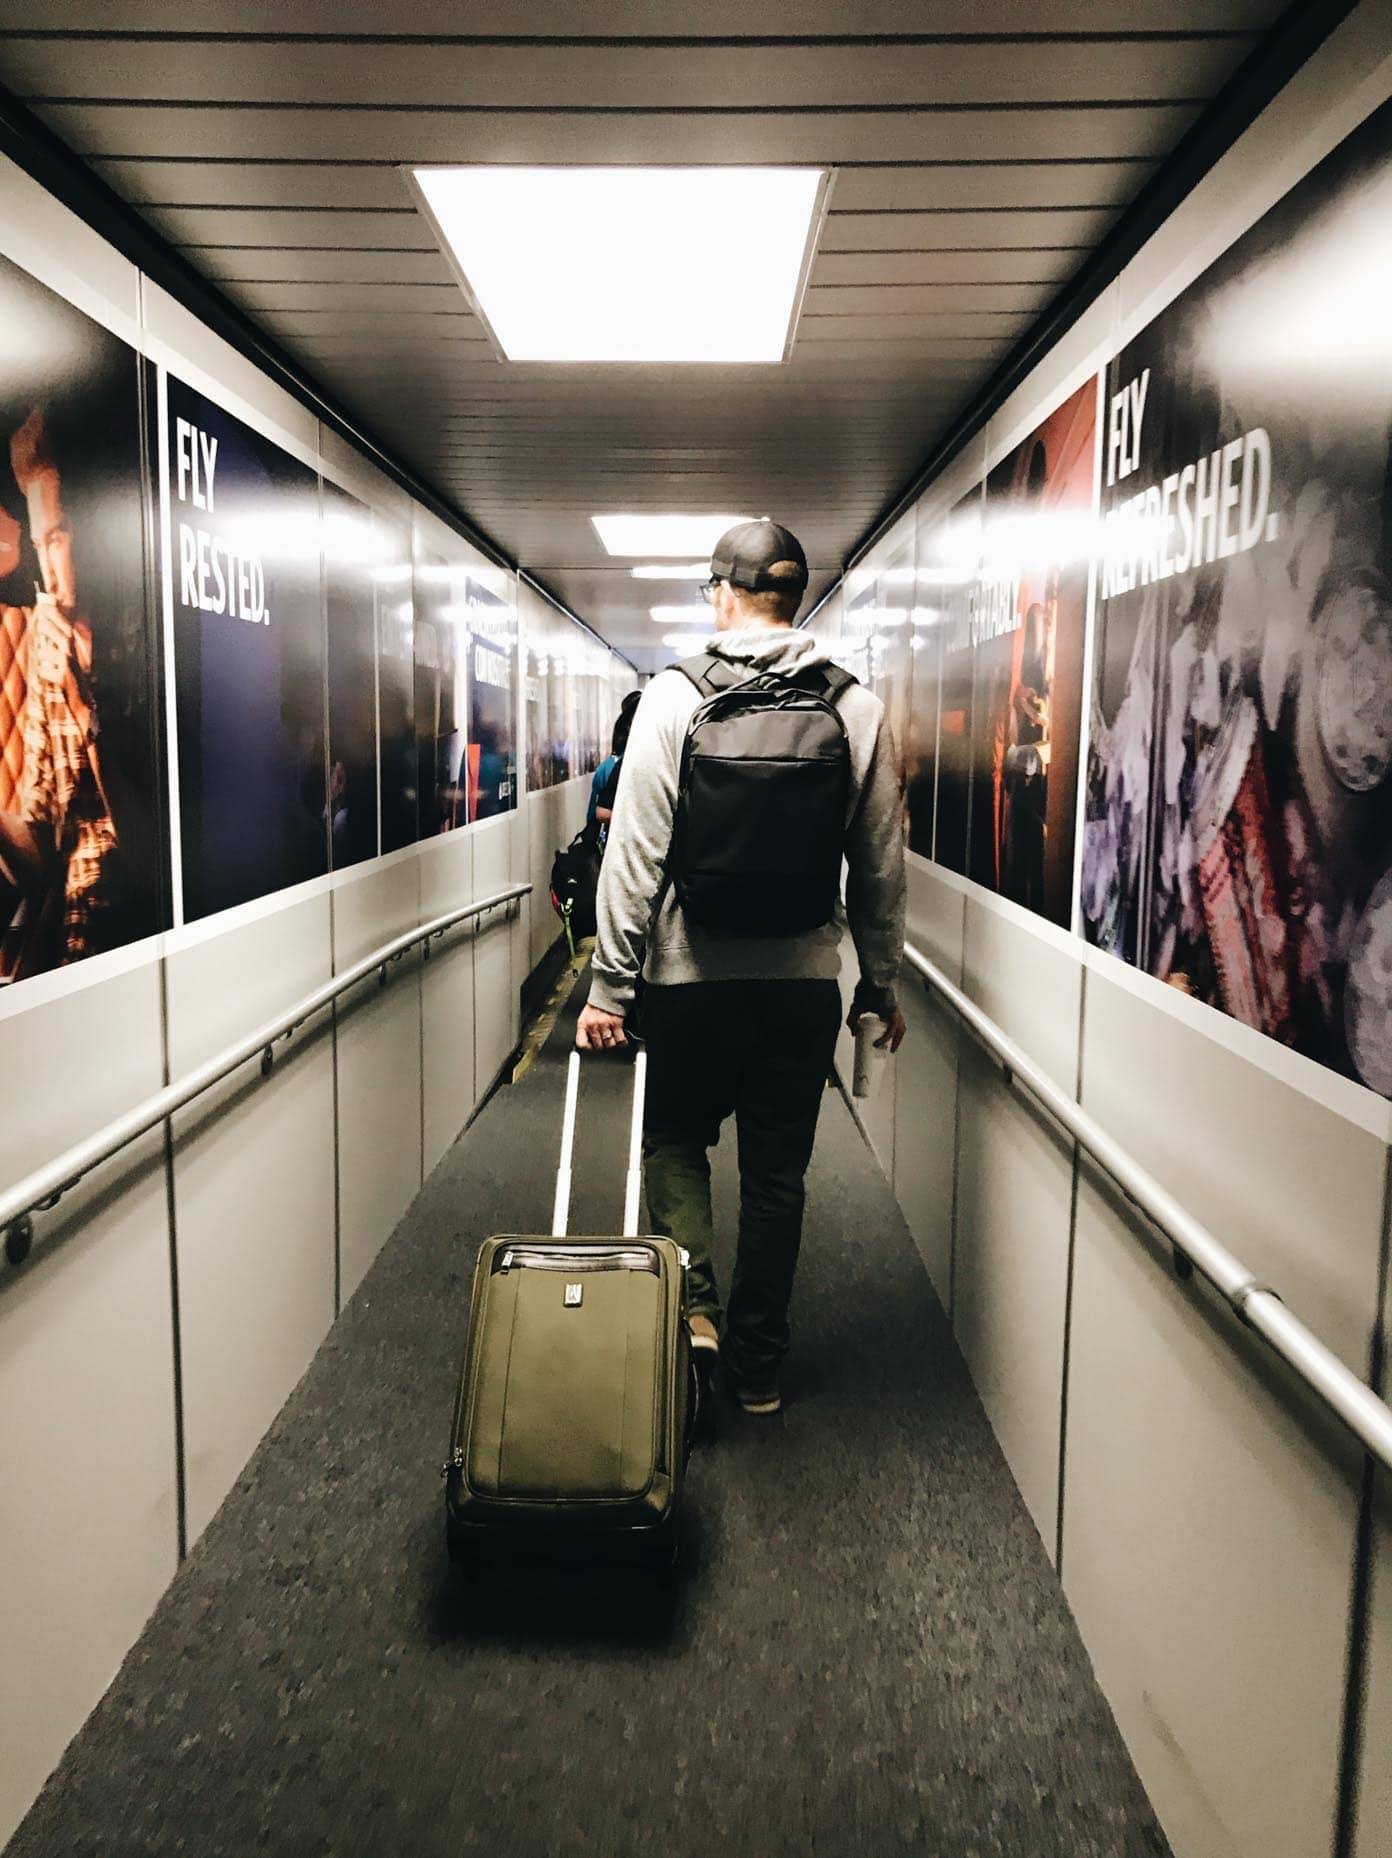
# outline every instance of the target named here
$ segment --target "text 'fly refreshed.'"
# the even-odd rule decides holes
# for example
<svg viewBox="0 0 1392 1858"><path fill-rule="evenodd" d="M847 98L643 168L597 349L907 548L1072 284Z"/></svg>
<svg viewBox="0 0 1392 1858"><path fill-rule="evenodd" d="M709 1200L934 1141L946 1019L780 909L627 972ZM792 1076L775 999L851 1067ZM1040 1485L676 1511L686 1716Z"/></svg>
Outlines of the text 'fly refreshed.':
<svg viewBox="0 0 1392 1858"><path fill-rule="evenodd" d="M178 523L179 598L184 607L205 613L226 614L252 624L270 626L270 614L266 604L264 568L259 556L181 514ZM175 419L174 492L181 510L191 507L213 517L216 506L216 479L219 441L185 419Z"/></svg>
<svg viewBox="0 0 1392 1858"><path fill-rule="evenodd" d="M1113 506L1104 517L1102 597L1112 597L1245 551L1279 536L1281 519L1269 509L1272 478L1271 444L1267 429L1255 426ZM1106 444L1108 488L1131 476L1140 466L1142 431L1151 372L1147 369L1110 397Z"/></svg>

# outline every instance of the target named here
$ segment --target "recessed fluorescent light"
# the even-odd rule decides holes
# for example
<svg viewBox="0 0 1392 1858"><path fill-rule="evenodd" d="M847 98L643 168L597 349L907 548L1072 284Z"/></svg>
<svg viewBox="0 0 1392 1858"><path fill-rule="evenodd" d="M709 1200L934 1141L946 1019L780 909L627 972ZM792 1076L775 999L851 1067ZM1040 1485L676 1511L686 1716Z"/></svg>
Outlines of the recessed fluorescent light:
<svg viewBox="0 0 1392 1858"><path fill-rule="evenodd" d="M708 616L708 610L704 605L698 606L691 604L659 604L650 608L651 619L658 624L679 624L705 625L708 632L713 622Z"/></svg>
<svg viewBox="0 0 1392 1858"><path fill-rule="evenodd" d="M693 652L705 644L709 636L709 629L703 632L669 633L663 635L664 646L678 650L689 650Z"/></svg>
<svg viewBox="0 0 1392 1858"><path fill-rule="evenodd" d="M596 514L590 519L606 551L615 556L657 556L688 557L704 554L708 556L725 531L748 518L735 514L668 514Z"/></svg>
<svg viewBox="0 0 1392 1858"><path fill-rule="evenodd" d="M787 352L825 189L825 171L805 168L499 167L414 168L414 182L472 300L507 358L517 361L767 363L781 361Z"/></svg>
<svg viewBox="0 0 1392 1858"><path fill-rule="evenodd" d="M633 578L665 581L692 580L704 582L711 576L709 560L685 564L657 562L634 566L630 571Z"/></svg>

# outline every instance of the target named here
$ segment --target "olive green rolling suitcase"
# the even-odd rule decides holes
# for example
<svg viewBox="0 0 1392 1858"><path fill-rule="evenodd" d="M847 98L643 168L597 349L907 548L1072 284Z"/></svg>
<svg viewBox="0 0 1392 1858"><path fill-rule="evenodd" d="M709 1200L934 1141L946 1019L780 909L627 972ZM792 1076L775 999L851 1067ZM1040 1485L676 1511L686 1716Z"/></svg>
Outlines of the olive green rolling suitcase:
<svg viewBox="0 0 1392 1858"><path fill-rule="evenodd" d="M623 1234L576 1238L566 1234L580 1057L570 1056L552 1235L491 1237L481 1248L474 1277L468 1342L455 1408L451 1454L445 1466L447 1537L451 1557L466 1564L542 1561L672 1563L676 1552L676 1525L695 1394L685 1313L685 1253L671 1240L636 1235L646 1053L634 1058L635 1084Z"/></svg>

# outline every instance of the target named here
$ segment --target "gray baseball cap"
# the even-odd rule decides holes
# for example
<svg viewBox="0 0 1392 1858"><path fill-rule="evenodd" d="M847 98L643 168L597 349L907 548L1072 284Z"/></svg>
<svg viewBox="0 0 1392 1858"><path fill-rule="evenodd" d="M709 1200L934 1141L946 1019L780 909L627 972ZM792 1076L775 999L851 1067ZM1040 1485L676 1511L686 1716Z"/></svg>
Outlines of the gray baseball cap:
<svg viewBox="0 0 1392 1858"><path fill-rule="evenodd" d="M809 577L805 553L798 539L784 527L765 518L738 524L727 531L716 544L711 560L711 576L749 591L804 591ZM795 573L772 574L769 570L781 563L794 563Z"/></svg>

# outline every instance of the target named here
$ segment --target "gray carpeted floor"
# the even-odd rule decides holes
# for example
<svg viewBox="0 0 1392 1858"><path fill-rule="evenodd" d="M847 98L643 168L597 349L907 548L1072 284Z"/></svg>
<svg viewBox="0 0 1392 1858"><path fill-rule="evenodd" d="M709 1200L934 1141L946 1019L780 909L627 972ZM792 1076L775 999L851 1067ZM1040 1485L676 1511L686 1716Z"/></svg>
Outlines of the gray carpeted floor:
<svg viewBox="0 0 1392 1858"><path fill-rule="evenodd" d="M1144 1858L1167 1850L1121 1744L1043 1551L1005 1467L893 1200L838 1095L829 1091L814 1163L785 1414L770 1422L721 1413L719 1438L696 1453L689 1482L692 1569L670 1613L581 1590L504 1598L456 1586L444 1559L438 1461L443 1457L475 1243L488 1232L548 1229L568 1015L524 1082L497 1095L427 1184L8 1850L10 1858L226 1855L547 1858L672 1854L674 1858L891 1858ZM594 1061L584 1076L573 1231L616 1231L622 1188L626 1067ZM728 1138L718 1174L726 1231L733 1199Z"/></svg>

